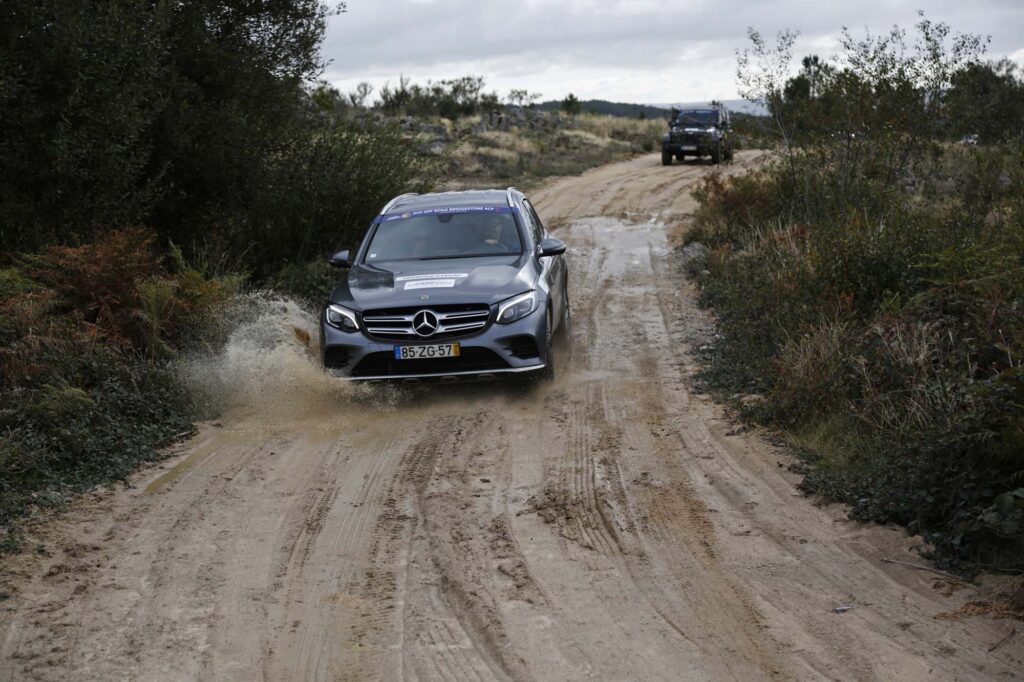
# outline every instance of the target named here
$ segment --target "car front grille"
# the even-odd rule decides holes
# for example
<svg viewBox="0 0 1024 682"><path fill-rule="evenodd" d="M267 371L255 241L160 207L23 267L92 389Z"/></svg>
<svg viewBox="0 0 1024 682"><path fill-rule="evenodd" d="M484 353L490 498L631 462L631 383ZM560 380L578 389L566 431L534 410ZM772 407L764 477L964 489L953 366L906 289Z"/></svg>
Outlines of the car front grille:
<svg viewBox="0 0 1024 682"><path fill-rule="evenodd" d="M362 320L368 334L377 338L392 339L441 339L457 337L472 334L483 329L487 324L490 317L490 307L485 304L470 304L466 305L443 305L428 307L411 307L369 310L362 313ZM413 328L413 320L418 312L428 310L436 315L439 325L436 332L428 337L419 336Z"/></svg>
<svg viewBox="0 0 1024 682"><path fill-rule="evenodd" d="M468 347L462 348L459 357L443 358L429 358L405 360L396 360L391 352L370 353L361 360L352 371L351 377L378 377L391 376L395 377L425 375L440 375L462 372L485 372L489 370L507 369L509 365L498 355L487 348Z"/></svg>
<svg viewBox="0 0 1024 682"><path fill-rule="evenodd" d="M704 142L705 138L704 133L696 132L683 132L679 133L675 133L672 138L674 142L689 144L698 144Z"/></svg>

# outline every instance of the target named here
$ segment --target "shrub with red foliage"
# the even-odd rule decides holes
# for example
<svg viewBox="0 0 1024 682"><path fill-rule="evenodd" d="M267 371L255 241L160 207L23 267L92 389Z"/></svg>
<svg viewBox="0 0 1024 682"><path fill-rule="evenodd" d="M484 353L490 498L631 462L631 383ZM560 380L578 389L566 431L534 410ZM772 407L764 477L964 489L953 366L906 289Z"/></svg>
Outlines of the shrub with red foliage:
<svg viewBox="0 0 1024 682"><path fill-rule="evenodd" d="M75 247L54 245L40 255L25 257L25 272L33 280L52 290L57 298L54 314L67 315L79 321L87 331L112 343L121 349L142 348L146 342L146 319L140 312L143 307L137 283L164 271L153 249L154 233L143 228L109 232L95 243Z"/></svg>

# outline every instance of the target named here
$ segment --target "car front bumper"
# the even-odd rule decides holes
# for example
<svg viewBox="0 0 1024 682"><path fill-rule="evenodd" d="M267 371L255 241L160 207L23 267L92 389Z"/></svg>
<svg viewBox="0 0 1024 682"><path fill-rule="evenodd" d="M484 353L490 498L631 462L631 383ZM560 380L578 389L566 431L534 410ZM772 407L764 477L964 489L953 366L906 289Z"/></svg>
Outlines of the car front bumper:
<svg viewBox="0 0 1024 682"><path fill-rule="evenodd" d="M546 316L541 305L536 311L511 324L498 324L493 321L494 314L483 329L470 335L443 338L383 339L369 336L361 329L355 332L345 332L327 324L321 316L321 359L327 372L334 376L354 381L420 381L439 380L452 381L498 377L502 375L520 375L544 370L548 350L545 345L546 331ZM455 358L438 358L426 360L394 360L395 345L429 345L452 342L460 343L460 356Z"/></svg>
<svg viewBox="0 0 1024 682"><path fill-rule="evenodd" d="M662 149L666 152L679 156L689 155L694 156L706 156L711 154L712 145L708 143L698 143L686 142L682 143L668 142L663 142Z"/></svg>

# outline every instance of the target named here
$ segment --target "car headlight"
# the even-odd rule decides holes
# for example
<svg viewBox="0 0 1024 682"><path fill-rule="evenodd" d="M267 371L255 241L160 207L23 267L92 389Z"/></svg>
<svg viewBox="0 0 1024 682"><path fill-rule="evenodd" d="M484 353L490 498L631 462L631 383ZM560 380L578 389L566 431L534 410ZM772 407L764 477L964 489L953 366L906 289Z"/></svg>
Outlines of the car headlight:
<svg viewBox="0 0 1024 682"><path fill-rule="evenodd" d="M328 324L343 331L350 332L358 331L358 326L355 315L352 311L340 306L331 304L327 306L326 315L326 320Z"/></svg>
<svg viewBox="0 0 1024 682"><path fill-rule="evenodd" d="M501 304L498 311L497 322L504 324L514 322L532 313L537 308L537 296L535 290L530 292L517 296Z"/></svg>

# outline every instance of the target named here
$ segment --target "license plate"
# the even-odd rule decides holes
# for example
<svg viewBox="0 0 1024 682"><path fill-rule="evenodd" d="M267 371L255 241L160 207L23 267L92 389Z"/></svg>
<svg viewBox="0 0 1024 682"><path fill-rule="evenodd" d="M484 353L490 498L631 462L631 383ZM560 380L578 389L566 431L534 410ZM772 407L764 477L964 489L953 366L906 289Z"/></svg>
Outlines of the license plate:
<svg viewBox="0 0 1024 682"><path fill-rule="evenodd" d="M427 345L405 346L394 346L394 359L399 360L456 357L460 355L460 343L454 343Z"/></svg>
<svg viewBox="0 0 1024 682"><path fill-rule="evenodd" d="M685 151L696 151L697 147L696 145L681 145L681 149Z"/></svg>

